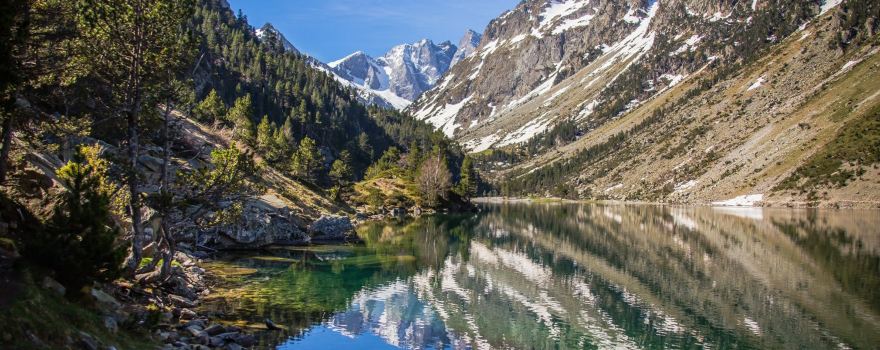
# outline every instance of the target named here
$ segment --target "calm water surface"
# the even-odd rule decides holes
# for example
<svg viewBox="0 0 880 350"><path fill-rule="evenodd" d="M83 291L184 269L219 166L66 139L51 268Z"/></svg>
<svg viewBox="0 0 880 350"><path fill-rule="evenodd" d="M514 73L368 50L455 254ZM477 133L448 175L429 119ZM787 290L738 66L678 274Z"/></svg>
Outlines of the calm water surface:
<svg viewBox="0 0 880 350"><path fill-rule="evenodd" d="M231 256L207 266L221 273L223 286L203 308L230 323L258 327L267 317L287 330L259 333L261 347L283 349L528 349L685 348L876 349L880 343L880 212L583 205L569 204L510 204L484 206L481 214L446 216L362 226L358 230L365 244L291 249L262 254Z"/></svg>

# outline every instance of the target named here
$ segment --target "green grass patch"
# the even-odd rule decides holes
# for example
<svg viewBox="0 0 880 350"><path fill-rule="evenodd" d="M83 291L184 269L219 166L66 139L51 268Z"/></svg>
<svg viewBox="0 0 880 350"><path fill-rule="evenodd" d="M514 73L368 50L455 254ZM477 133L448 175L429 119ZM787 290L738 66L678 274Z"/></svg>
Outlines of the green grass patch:
<svg viewBox="0 0 880 350"><path fill-rule="evenodd" d="M142 268L152 263L153 259L152 257L143 257L141 261L139 267L140 268ZM172 266L177 267L181 267L182 269L182 266L178 261L174 260L173 260L171 264ZM156 264L156 266L161 266L163 263L164 259L159 259L159 260Z"/></svg>
<svg viewBox="0 0 880 350"><path fill-rule="evenodd" d="M120 324L120 332L112 333L103 326L102 317L95 311L78 302L73 302L50 291L39 287L28 274L24 273L21 289L0 314L0 347L20 350L49 348L56 349L67 348L69 340L79 340L79 332L85 332L101 342L105 346L114 346L118 349L148 349L157 348L159 344L152 342L147 334L133 331ZM45 343L37 344L30 340L32 336Z"/></svg>

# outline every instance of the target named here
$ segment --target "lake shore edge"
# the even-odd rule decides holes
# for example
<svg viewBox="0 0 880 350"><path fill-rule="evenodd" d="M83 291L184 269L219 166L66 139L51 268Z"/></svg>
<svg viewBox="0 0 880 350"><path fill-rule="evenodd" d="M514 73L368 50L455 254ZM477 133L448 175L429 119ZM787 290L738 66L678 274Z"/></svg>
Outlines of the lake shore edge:
<svg viewBox="0 0 880 350"><path fill-rule="evenodd" d="M755 205L721 205L703 201L687 202L660 202L631 200L579 200L551 197L477 197L472 199L472 203L479 204L525 203L568 203L591 204L630 205L678 206L730 208L763 208L786 209L841 209L874 210L880 209L880 201L849 201L809 202L774 200L764 200L756 202Z"/></svg>

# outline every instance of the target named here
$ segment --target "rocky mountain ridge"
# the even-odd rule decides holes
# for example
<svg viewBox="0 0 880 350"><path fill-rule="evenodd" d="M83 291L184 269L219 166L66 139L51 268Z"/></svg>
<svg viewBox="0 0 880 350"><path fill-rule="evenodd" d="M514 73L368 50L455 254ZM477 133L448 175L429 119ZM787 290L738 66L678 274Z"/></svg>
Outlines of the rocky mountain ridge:
<svg viewBox="0 0 880 350"><path fill-rule="evenodd" d="M869 1L818 2L733 2L727 7L711 7L709 3L662 1L657 9L646 11L651 22L644 33L633 37L653 40L646 51L627 51L625 46L608 49L582 69L542 91L470 129L449 128L473 150L496 149L481 153L485 168L507 194L708 204L724 206L776 205L789 206L874 207L880 206L877 143L880 87L868 77L878 74L877 27L880 5ZM685 16L698 22L669 36L658 28L677 23L676 16ZM528 137L515 133L497 133L505 125L530 131ZM683 11L664 15L664 5L679 6ZM416 104L430 102L435 90ZM460 119L469 109L461 108Z"/></svg>
<svg viewBox="0 0 880 350"><path fill-rule="evenodd" d="M475 55L453 67L436 88L425 94L409 108L410 112L463 142L473 151L524 143L541 133L552 129L563 120L575 120L592 128L607 121L607 116L594 116L596 108L613 110L612 116L622 113L679 82L712 62L719 64L735 64L789 35L823 10L821 1L774 1L638 0L624 1L602 0L529 0L491 22L485 32ZM557 102L566 95L577 95L580 101L573 106Z"/></svg>

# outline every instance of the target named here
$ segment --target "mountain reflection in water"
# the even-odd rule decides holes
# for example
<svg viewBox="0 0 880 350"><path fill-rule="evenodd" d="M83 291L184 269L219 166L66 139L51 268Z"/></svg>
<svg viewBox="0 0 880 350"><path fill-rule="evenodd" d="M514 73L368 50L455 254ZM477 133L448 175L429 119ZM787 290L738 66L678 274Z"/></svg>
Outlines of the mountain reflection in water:
<svg viewBox="0 0 880 350"><path fill-rule="evenodd" d="M273 251L271 255L230 256L207 267L222 274L222 286L203 307L225 320L245 326L261 324L268 317L288 331L260 333L261 347L285 349L332 348L482 349L659 348L876 348L880 338L880 214L874 211L846 211L710 208L574 204L501 204L483 206L481 214L429 217L394 223L370 223L357 230L366 243L352 246L324 246Z"/></svg>

